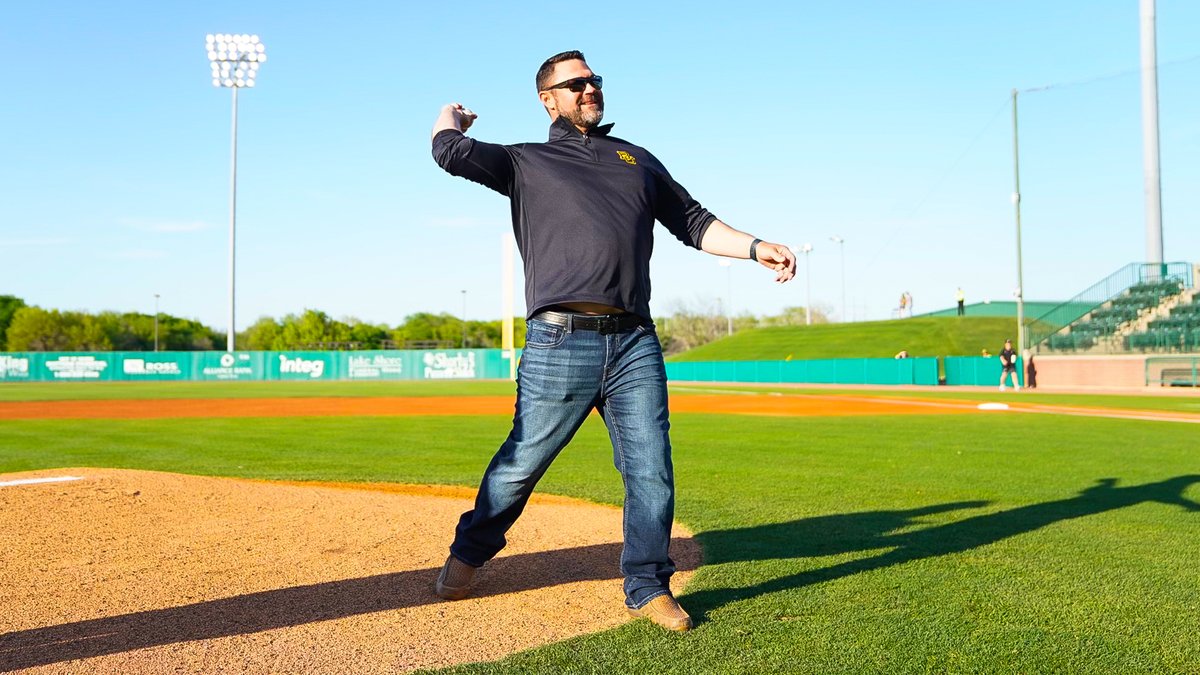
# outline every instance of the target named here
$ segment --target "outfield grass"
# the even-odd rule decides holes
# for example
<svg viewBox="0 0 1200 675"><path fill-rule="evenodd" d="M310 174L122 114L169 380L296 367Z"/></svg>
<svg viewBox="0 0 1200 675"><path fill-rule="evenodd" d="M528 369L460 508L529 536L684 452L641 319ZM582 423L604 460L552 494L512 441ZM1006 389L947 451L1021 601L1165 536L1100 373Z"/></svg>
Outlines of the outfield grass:
<svg viewBox="0 0 1200 675"><path fill-rule="evenodd" d="M463 666L453 672L758 673L1072 672L1077 673L1200 672L1200 567L1196 551L1200 533L1200 490L1193 425L1032 415L883 416L870 418L790 418L676 414L672 426L679 491L677 517L696 532L707 558L681 599L700 623L691 634L668 634L642 622L514 655L497 663ZM73 466L106 466L260 478L420 482L474 485L509 422L498 417L292 418L284 419L0 421L0 471ZM622 495L603 424L592 417L546 476L540 489L617 505Z"/></svg>
<svg viewBox="0 0 1200 675"><path fill-rule="evenodd" d="M1016 319L1001 317L916 317L911 319L804 326L775 327L747 330L670 357L669 361L724 361L856 358L890 358L903 349L915 357L958 356L978 356L985 347L994 354L999 352L1006 338L1015 340Z"/></svg>

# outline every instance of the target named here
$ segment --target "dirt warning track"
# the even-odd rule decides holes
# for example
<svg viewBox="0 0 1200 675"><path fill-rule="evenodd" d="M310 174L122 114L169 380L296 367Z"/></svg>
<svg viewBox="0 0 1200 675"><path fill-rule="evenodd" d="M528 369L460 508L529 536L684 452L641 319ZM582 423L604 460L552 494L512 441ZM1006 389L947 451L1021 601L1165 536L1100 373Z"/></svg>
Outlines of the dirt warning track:
<svg viewBox="0 0 1200 675"><path fill-rule="evenodd" d="M515 397L508 395L469 397L355 397L121 400L24 402L0 402L0 419L118 419L337 416L475 415L513 415ZM914 405L912 401L839 396L699 394L672 396L670 404L672 412L810 416L945 414L977 412L973 406L949 405Z"/></svg>
<svg viewBox="0 0 1200 675"><path fill-rule="evenodd" d="M499 396L451 397L310 397L281 398L80 400L64 401L0 402L0 419L128 419L367 416L513 415L514 395ZM708 413L803 417L875 416L880 415L940 415L1029 413L1173 422L1200 423L1200 413L1053 405L1022 401L1017 395L988 399L970 400L848 394L788 394L739 392L671 395L670 406L672 413ZM1005 410L981 410L979 405L1004 400Z"/></svg>

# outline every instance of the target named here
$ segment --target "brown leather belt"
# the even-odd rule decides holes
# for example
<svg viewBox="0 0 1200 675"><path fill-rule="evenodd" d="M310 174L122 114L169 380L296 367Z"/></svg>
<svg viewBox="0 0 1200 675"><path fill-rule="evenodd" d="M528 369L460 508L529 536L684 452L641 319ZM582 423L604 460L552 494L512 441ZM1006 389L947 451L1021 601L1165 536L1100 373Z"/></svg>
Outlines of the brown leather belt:
<svg viewBox="0 0 1200 675"><path fill-rule="evenodd" d="M531 318L566 328L570 331L575 330L584 330L595 331L601 334L609 334L623 332L631 330L646 323L645 319L633 313L619 314L597 315L563 312L548 310L539 313Z"/></svg>

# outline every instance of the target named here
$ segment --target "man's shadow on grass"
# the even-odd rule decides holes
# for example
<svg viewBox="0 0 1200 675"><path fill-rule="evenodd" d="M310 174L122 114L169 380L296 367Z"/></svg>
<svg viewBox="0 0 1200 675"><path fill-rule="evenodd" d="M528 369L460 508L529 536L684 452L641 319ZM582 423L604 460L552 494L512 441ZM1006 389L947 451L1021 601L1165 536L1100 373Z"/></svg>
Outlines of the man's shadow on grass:
<svg viewBox="0 0 1200 675"><path fill-rule="evenodd" d="M1200 475L1186 475L1154 483L1120 488L1114 479L1104 479L1071 498L1026 506L919 529L921 517L988 505L980 501L950 503L906 510L868 512L814 517L784 523L702 533L696 536L704 547L706 564L799 558L888 549L886 553L737 588L712 589L689 594L684 604L699 618L727 603L922 559L967 551L1055 523L1147 502L1159 502L1200 512L1200 504L1183 497L1183 491L1200 480ZM439 602L431 590L438 569L430 568L277 589L161 609L155 609L0 634L0 672L64 662L189 641L227 637ZM575 548L499 557L488 566L472 597L486 597L582 581L616 579L621 544L610 543Z"/></svg>
<svg viewBox="0 0 1200 675"><path fill-rule="evenodd" d="M814 557L889 549L877 555L780 577L745 587L713 589L687 594L685 606L701 620L714 609L739 600L828 581L918 560L964 552L1061 522L1149 502L1173 505L1200 513L1200 504L1183 496L1188 487L1200 481L1200 475L1190 474L1142 485L1116 487L1117 479L1105 477L1073 497L969 517L943 524L915 529L923 516L985 506L989 502L975 501L951 503L898 511L880 511L817 517L750 528L703 532L696 536L705 551L705 564Z"/></svg>

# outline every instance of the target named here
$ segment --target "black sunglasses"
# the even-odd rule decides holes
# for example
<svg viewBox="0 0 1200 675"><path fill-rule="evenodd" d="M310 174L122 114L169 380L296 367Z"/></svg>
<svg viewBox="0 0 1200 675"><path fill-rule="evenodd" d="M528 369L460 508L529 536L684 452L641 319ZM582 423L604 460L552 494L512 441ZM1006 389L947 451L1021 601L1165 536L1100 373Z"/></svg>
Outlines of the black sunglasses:
<svg viewBox="0 0 1200 675"><path fill-rule="evenodd" d="M598 90L602 89L603 77L594 74L589 77L581 77L570 79L560 83L547 87L547 90L558 89L567 89L574 93L581 93L585 90L587 85L591 84L593 88Z"/></svg>

